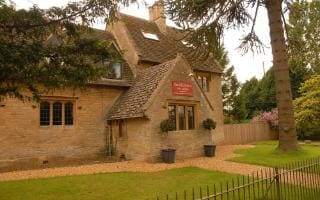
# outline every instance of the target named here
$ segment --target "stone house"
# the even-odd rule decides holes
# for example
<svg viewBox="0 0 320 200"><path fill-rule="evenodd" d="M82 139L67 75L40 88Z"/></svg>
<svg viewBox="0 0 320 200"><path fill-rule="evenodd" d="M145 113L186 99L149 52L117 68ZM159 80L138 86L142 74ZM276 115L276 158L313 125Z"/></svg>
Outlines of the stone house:
<svg viewBox="0 0 320 200"><path fill-rule="evenodd" d="M24 102L11 98L6 99L0 103L0 162L37 158L44 158L49 159L53 157L78 158L92 157L109 153L129 159L151 161L156 161L160 159L160 150L166 148L175 148L177 159L203 155L203 145L213 143L218 144L224 142L221 85L221 76L222 72L218 64L212 56L199 62L192 54L192 49L187 47L180 39L184 33L180 30L167 26L161 5L157 2L150 8L150 19L146 20L123 14L119 14L119 20L112 25L107 26L105 31L96 31L92 34L102 40L111 40L115 48L121 50L124 62L106 66L113 70L112 75L90 84L86 90L72 90L54 91L42 96L42 103L30 102ZM160 125L161 121L170 118L175 122L175 131L171 131L166 135L160 133ZM208 118L213 118L217 123L217 128L211 132L202 128L202 121Z"/></svg>

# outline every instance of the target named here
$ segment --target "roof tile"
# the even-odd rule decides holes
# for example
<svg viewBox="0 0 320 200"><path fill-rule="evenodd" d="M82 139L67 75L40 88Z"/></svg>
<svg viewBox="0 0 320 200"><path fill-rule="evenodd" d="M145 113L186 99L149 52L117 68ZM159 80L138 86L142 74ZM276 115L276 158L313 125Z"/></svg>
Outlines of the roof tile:
<svg viewBox="0 0 320 200"><path fill-rule="evenodd" d="M112 120L116 119L135 118L144 116L144 112L143 107L151 96L157 87L159 83L168 71L173 64L175 60L170 60L170 61L151 67L145 70L138 75L130 88L125 92L119 98L111 109L107 116L107 119Z"/></svg>

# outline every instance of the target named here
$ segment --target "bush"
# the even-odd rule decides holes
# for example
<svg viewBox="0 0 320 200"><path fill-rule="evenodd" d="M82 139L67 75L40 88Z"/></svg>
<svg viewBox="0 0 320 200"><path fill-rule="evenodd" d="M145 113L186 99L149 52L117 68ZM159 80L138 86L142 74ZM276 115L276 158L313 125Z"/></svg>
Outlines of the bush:
<svg viewBox="0 0 320 200"><path fill-rule="evenodd" d="M264 112L254 117L253 116L252 122L265 122L269 124L272 129L278 129L279 124L278 119L278 111L275 107L275 109L273 109L269 112Z"/></svg>
<svg viewBox="0 0 320 200"><path fill-rule="evenodd" d="M301 139L319 139L320 137L320 98L320 75L314 75L303 83L300 88L300 94L302 95L294 100L294 108L296 124L297 130Z"/></svg>
<svg viewBox="0 0 320 200"><path fill-rule="evenodd" d="M213 119L209 118L203 121L203 127L206 129L211 130L216 128L216 123Z"/></svg>
<svg viewBox="0 0 320 200"><path fill-rule="evenodd" d="M173 121L169 119L165 119L167 120L163 120L160 125L160 128L161 132L166 132L175 130L175 125L174 121Z"/></svg>

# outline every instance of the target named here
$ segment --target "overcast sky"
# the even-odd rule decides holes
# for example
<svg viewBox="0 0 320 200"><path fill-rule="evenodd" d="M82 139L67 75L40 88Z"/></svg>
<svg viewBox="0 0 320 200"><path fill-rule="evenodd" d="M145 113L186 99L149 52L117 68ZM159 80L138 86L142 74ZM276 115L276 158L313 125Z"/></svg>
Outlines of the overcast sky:
<svg viewBox="0 0 320 200"><path fill-rule="evenodd" d="M263 75L263 62L266 70L270 68L272 64L272 58L270 45L269 41L269 31L267 18L267 14L265 8L260 8L258 19L257 17L256 30L257 34L267 47L264 54L256 54L248 53L242 57L237 48L240 43L239 39L246 33L251 29L249 28L242 30L227 30L224 36L224 41L225 45L230 61L230 65L233 65L235 68L235 72L239 80L243 82L253 77L261 78ZM13 0L16 4L18 8L28 8L35 4L44 9L53 6L63 6L69 1L67 0ZM138 5L134 4L127 8L121 9L121 12L135 16L143 18L148 19L148 10L146 6L142 5L136 6ZM95 28L104 29L106 25L101 22L94 25ZM145 0L148 5L152 5L155 0ZM173 23L168 20L167 21L168 24L173 25Z"/></svg>

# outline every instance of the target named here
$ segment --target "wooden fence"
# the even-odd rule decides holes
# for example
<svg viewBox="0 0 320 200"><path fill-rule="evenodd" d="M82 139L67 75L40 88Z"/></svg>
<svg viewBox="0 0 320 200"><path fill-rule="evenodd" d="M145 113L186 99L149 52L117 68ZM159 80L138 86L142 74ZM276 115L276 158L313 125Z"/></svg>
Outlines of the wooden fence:
<svg viewBox="0 0 320 200"><path fill-rule="evenodd" d="M228 124L224 125L224 143L227 144L245 144L256 141L266 140L277 139L277 132L269 127L269 124L265 123L246 123L244 124Z"/></svg>

